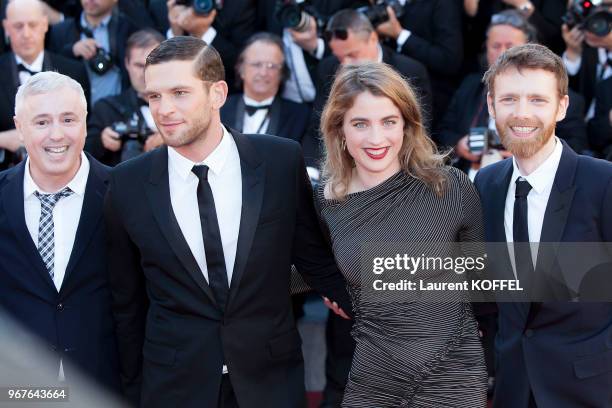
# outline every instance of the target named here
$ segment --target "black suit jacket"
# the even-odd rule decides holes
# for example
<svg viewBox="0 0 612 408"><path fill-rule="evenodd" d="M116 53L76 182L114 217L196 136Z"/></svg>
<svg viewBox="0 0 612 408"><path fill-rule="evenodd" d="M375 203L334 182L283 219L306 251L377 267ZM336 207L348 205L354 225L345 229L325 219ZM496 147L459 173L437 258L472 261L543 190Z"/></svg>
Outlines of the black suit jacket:
<svg viewBox="0 0 612 408"><path fill-rule="evenodd" d="M588 125L589 139L592 148L604 157L608 157L608 160L612 160L612 127L610 123L610 112L612 109L612 78L609 78L599 83L595 96L596 101L594 117L590 120Z"/></svg>
<svg viewBox="0 0 612 408"><path fill-rule="evenodd" d="M486 100L485 85L481 82L482 74L470 74L464 80L453 97L446 114L436 133L438 138L439 146L453 148L461 138L469 133L470 128L474 126L488 126L488 114ZM584 97L569 89L569 106L565 118L557 124L556 134L565 141L576 151L580 152L586 150L587 144L586 126L584 122ZM473 120L478 113L479 109L482 109L480 120Z"/></svg>
<svg viewBox="0 0 612 408"><path fill-rule="evenodd" d="M303 142L306 164L317 167L322 157L322 147L319 129L321 114L329 96L336 73L340 66L339 60L333 55L322 60L317 68L316 83L317 90L313 110L313 119ZM397 53L382 45L383 57L383 62L391 66L398 72L409 80L415 90L420 101L425 123L429 124L431 116L432 98L432 89L427 70L423 64L412 58Z"/></svg>
<svg viewBox="0 0 612 408"><path fill-rule="evenodd" d="M137 29L128 18L125 17L121 12L114 11L109 26L109 42L111 50L111 54L114 62L120 69L122 80L122 87L126 88L130 85L127 71L124 64L127 39ZM86 63L81 59L74 56L72 49L74 44L80 40L81 33L80 22L80 15L74 18L70 18L52 26L48 34L49 38L49 48L65 57L77 60Z"/></svg>
<svg viewBox="0 0 612 408"><path fill-rule="evenodd" d="M301 143L307 128L310 117L310 110L308 105L296 103L278 96L274 98L269 110L269 118L270 122L265 133L267 134L289 138ZM245 109L243 94L234 94L229 96L225 104L221 109L221 118L223 123L227 126L242 132Z"/></svg>
<svg viewBox="0 0 612 408"><path fill-rule="evenodd" d="M239 406L245 408L258 407L281 408L302 407L304 403L304 381L300 341L291 310L289 287L291 264L295 264L310 286L350 309L344 283L320 229L299 145L292 140L264 135L244 135L232 132L239 153L242 177L242 207L236 257L227 306L224 315L214 301L212 291L199 268L178 225L170 202L167 147L163 147L121 164L115 168L106 201L106 218L110 234L110 272L124 386L131 400L145 407L217 407L222 365L226 362Z"/></svg>
<svg viewBox="0 0 612 408"><path fill-rule="evenodd" d="M55 377L49 380L55 381L60 358L67 362L71 362L94 379L118 393L120 388L118 355L111 311L111 296L108 282L106 248L106 232L103 220L103 201L110 170L89 156L90 167L80 219L72 251L61 288L58 292L27 229L24 212L23 183L26 161L0 174L0 271L0 305L21 324L40 338L49 351L55 353L57 363ZM72 366L64 364L65 379L70 382L76 374L71 370Z"/></svg>
<svg viewBox="0 0 612 408"><path fill-rule="evenodd" d="M597 85L597 66L599 61L598 50L585 44L582 52L580 69L576 75L569 75L569 86L577 92L584 96L586 106L589 107L595 96Z"/></svg>
<svg viewBox="0 0 612 408"><path fill-rule="evenodd" d="M608 407L612 398L612 303L545 302L541 303L499 303L499 329L496 341L496 384L494 407L527 407L531 391L538 407L578 408L583 407ZM609 208L612 198L612 165L604 161L578 155L563 142L563 152L545 212L540 242L612 242L612 213ZM505 242L504 215L506 196L513 170L511 158L480 169L474 182L480 193L484 215L486 241ZM535 274L544 271L540 268L547 258L539 251ZM509 261L506 250L505 259Z"/></svg>

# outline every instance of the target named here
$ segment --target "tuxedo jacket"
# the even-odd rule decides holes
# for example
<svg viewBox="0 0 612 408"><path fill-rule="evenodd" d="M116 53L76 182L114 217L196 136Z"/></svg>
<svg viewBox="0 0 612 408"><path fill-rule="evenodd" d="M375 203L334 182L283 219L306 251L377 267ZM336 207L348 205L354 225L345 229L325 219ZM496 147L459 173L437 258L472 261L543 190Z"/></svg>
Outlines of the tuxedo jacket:
<svg viewBox="0 0 612 408"><path fill-rule="evenodd" d="M496 340L496 385L494 397L494 407L510 408L527 407L531 392L538 407L578 408L583 407L609 407L612 397L612 303L562 302L502 303L498 304L499 316L499 329ZM612 242L612 163L575 154L563 141L563 151L545 212L540 242ZM504 212L506 197L513 170L512 158L482 168L477 174L475 182L481 197L484 216L486 240L490 242L506 242L504 223ZM534 277L547 269L542 267L547 259L540 246ZM506 250L505 257L498 257L497 262L510 262Z"/></svg>
<svg viewBox="0 0 612 408"><path fill-rule="evenodd" d="M126 45L128 37L138 29L122 12L114 12L109 24L109 35L110 53L115 65L120 68L123 89L129 86L129 77L124 63L126 54ZM73 18L69 18L52 26L48 34L49 38L49 48L53 51L65 57L85 63L82 59L75 57L72 50L74 44L79 41L81 37L80 15Z"/></svg>
<svg viewBox="0 0 612 408"><path fill-rule="evenodd" d="M314 207L312 192L298 143L289 139L264 135L245 135L231 131L239 152L242 179L242 208L235 263L225 313L221 311L180 229L172 208L169 190L167 147L162 147L121 164L114 169L105 206L106 219L110 234L109 264L124 387L130 400L144 407L216 407L222 376L222 364L226 363L239 406L243 408L296 408L304 405L304 379L300 337L292 315L289 289L291 264L295 265L310 286L350 310L345 284L335 264L331 250L323 237Z"/></svg>
<svg viewBox="0 0 612 408"><path fill-rule="evenodd" d="M23 181L26 161L0 174L0 306L27 329L40 338L41 342L56 359L58 370L61 358L66 379L69 383L76 375L72 370L70 362L102 384L118 393L120 389L119 366L112 314L107 269L105 226L103 220L103 201L110 170L89 156L90 166L83 204L75 239L61 288L58 292L37 249L37 244L33 242L25 222Z"/></svg>
<svg viewBox="0 0 612 408"><path fill-rule="evenodd" d="M289 138L301 143L307 128L310 117L310 110L308 105L297 103L283 98L277 95L274 99L269 109L269 124L265 133L267 134ZM221 118L223 123L227 126L242 132L244 119L245 107L243 94L234 94L229 96L225 104L221 109Z"/></svg>

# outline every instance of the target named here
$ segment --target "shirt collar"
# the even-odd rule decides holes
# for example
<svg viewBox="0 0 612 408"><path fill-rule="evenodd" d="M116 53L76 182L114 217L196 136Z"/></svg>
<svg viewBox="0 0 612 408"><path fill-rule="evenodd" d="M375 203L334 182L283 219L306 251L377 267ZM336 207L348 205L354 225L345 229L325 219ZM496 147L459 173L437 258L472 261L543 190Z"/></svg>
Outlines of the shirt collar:
<svg viewBox="0 0 612 408"><path fill-rule="evenodd" d="M81 15L80 22L82 27L87 27L93 30L93 29L100 28L107 28L112 16L112 13L111 13L102 19L97 27L92 27L87 20L85 16L85 12L82 12Z"/></svg>
<svg viewBox="0 0 612 408"><path fill-rule="evenodd" d="M553 185L554 180L561 157L563 148L561 141L555 136L555 147L553 151L549 156L537 169L527 176L521 175L515 158L513 158L513 174L511 179L511 183L514 184L519 177L522 177L528 181L537 194L541 194L545 191L547 187Z"/></svg>
<svg viewBox="0 0 612 408"><path fill-rule="evenodd" d="M44 194L51 193L55 193L61 191L64 187L68 187L75 195L84 196L90 167L90 165L86 155L81 151L81 164L77 172L71 181L69 181L66 185L55 192L47 192L40 188L35 182L31 176L30 169L30 157L26 159L24 175L24 199L27 199L37 191Z"/></svg>
<svg viewBox="0 0 612 408"><path fill-rule="evenodd" d="M243 95L243 99L245 104L251 106L256 106L254 107L269 105L274 101L275 96L273 96L262 101L255 101L254 99L250 98L244 94Z"/></svg>
<svg viewBox="0 0 612 408"><path fill-rule="evenodd" d="M383 50L380 44L377 44L377 48L378 52L377 62L381 63L382 61L383 63Z"/></svg>
<svg viewBox="0 0 612 408"><path fill-rule="evenodd" d="M603 65L606 64L609 59L612 59L612 51L609 51L605 48L598 48L598 53L599 63Z"/></svg>
<svg viewBox="0 0 612 408"><path fill-rule="evenodd" d="M44 54L44 50L39 53L39 54L34 61L30 64L26 63L23 59L16 54L14 54L15 58L17 64L23 64L25 68L29 69L30 71L37 72L41 72L43 69Z"/></svg>
<svg viewBox="0 0 612 408"><path fill-rule="evenodd" d="M168 147L168 156L169 164L176 173L185 181L186 181L191 174L193 166L198 165L205 165L209 167L209 171L218 176L222 171L229 156L232 144L235 143L232 136L223 125L222 127L223 133L222 138L218 146L200 163L196 163L183 156L172 147Z"/></svg>

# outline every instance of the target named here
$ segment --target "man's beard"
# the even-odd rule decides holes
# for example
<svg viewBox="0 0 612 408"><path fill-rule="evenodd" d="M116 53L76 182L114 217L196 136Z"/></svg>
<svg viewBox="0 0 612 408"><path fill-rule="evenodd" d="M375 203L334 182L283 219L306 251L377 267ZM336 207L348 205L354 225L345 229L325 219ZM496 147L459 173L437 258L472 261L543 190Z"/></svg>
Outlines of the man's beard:
<svg viewBox="0 0 612 408"><path fill-rule="evenodd" d="M198 140L206 134L210 125L210 116L206 117L202 117L190 127L182 132L176 132L170 135L165 134L161 128L160 133L165 144L170 147L177 148L183 147L191 144Z"/></svg>
<svg viewBox="0 0 612 408"><path fill-rule="evenodd" d="M510 120L501 126L496 123L496 127L503 145L509 151L515 156L521 158L530 158L540 150L550 139L554 133L556 124L554 121L552 125L545 128L541 121L536 119L532 120ZM513 135L510 127L537 127L538 129L534 135L526 138L520 138Z"/></svg>

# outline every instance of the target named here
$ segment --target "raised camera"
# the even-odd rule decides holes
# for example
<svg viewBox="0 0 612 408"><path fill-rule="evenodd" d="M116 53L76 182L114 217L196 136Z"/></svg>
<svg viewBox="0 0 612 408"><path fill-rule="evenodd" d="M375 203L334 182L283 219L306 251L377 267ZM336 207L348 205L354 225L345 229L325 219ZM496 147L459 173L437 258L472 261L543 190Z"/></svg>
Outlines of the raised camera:
<svg viewBox="0 0 612 408"><path fill-rule="evenodd" d="M374 27L375 27L389 20L389 16L387 11L387 7L391 7L393 10L397 18L399 18L403 15L404 9L398 0L378 0L375 5L370 6L366 6L356 9L367 17ZM405 2L409 4L409 1Z"/></svg>
<svg viewBox="0 0 612 408"><path fill-rule="evenodd" d="M474 127L470 129L468 137L468 147L471 153L476 154L482 154L484 150L489 149L503 150L504 148L497 132L486 127Z"/></svg>
<svg viewBox="0 0 612 408"><path fill-rule="evenodd" d="M202 15L207 15L214 10L220 10L222 7L222 2L218 0L176 0L175 3L177 5L183 5L188 7L192 7L195 13Z"/></svg>
<svg viewBox="0 0 612 408"><path fill-rule="evenodd" d="M607 7L612 6L612 1L605 2L600 0L574 0L568 8L568 10L562 18L563 21L570 29L577 26L581 29L592 33L598 36L603 37L612 31L612 14Z"/></svg>
<svg viewBox="0 0 612 408"><path fill-rule="evenodd" d="M112 68L114 64L112 56L102 48L97 48L95 56L91 58L88 62L90 67L93 72L99 75L103 75L107 72Z"/></svg>

